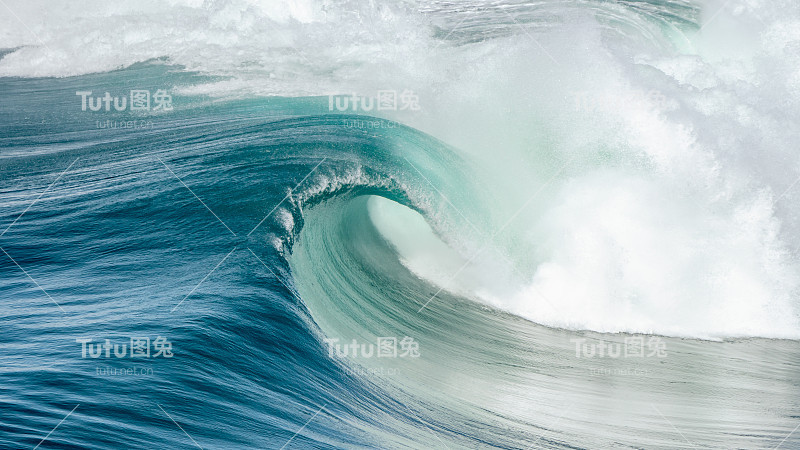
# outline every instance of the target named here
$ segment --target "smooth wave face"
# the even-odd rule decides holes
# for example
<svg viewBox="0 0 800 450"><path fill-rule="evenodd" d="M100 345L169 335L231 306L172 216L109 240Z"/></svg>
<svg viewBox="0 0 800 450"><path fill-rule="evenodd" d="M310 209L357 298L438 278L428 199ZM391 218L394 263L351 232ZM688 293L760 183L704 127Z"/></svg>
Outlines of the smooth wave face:
<svg viewBox="0 0 800 450"><path fill-rule="evenodd" d="M593 448L798 448L800 411L800 222L797 215L800 126L800 9L792 2L579 1L423 2L146 0L135 4L87 1L81 6L9 0L0 21L0 283L2 322L0 337L0 447L83 448ZM174 344L176 357L140 360L82 357L80 339L121 341L134 336L167 336ZM171 92L174 111L82 111L80 92L126 94L131 88ZM413 339L420 353L392 358L363 354L382 338ZM387 89L405 98L405 110L367 108L368 101ZM110 376L107 369L150 369L143 377Z"/></svg>

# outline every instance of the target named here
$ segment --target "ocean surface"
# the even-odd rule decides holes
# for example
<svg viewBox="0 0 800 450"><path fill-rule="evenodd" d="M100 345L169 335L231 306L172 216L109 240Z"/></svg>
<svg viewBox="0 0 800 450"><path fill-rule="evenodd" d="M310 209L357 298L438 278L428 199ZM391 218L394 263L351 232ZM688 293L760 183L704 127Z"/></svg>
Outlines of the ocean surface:
<svg viewBox="0 0 800 450"><path fill-rule="evenodd" d="M0 449L220 448L507 449L800 449L800 7L795 1L496 1L430 2L193 0L59 3L6 0L0 11Z"/></svg>

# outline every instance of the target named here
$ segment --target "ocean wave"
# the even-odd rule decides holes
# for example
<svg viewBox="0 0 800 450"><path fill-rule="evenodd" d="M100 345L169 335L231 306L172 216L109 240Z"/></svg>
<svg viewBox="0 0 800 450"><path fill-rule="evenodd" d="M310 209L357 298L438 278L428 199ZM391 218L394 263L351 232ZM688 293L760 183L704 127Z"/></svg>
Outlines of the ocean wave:
<svg viewBox="0 0 800 450"><path fill-rule="evenodd" d="M714 448L796 446L800 285L800 218L797 214L800 128L800 14L793 2L579 1L352 2L336 1L173 0L165 2L56 4L34 1L6 1L13 14L0 16L0 145L3 269L1 289L7 326L2 336L9 426L1 427L0 445L33 448L67 403L80 406L51 439L65 446L181 446L189 436L206 447L277 447L289 443L324 448L611 448L674 448L681 443ZM95 339L168 335L175 343L175 359L151 360L148 389L110 374L73 344L87 332ZM146 113L82 111L78 91L126 93L135 87L173 93L175 110ZM380 338L394 339L408 351L401 357L372 357ZM145 130L94 126L102 120L153 119ZM380 91L405 97L407 108L373 109ZM346 357L329 342L352 345Z"/></svg>

